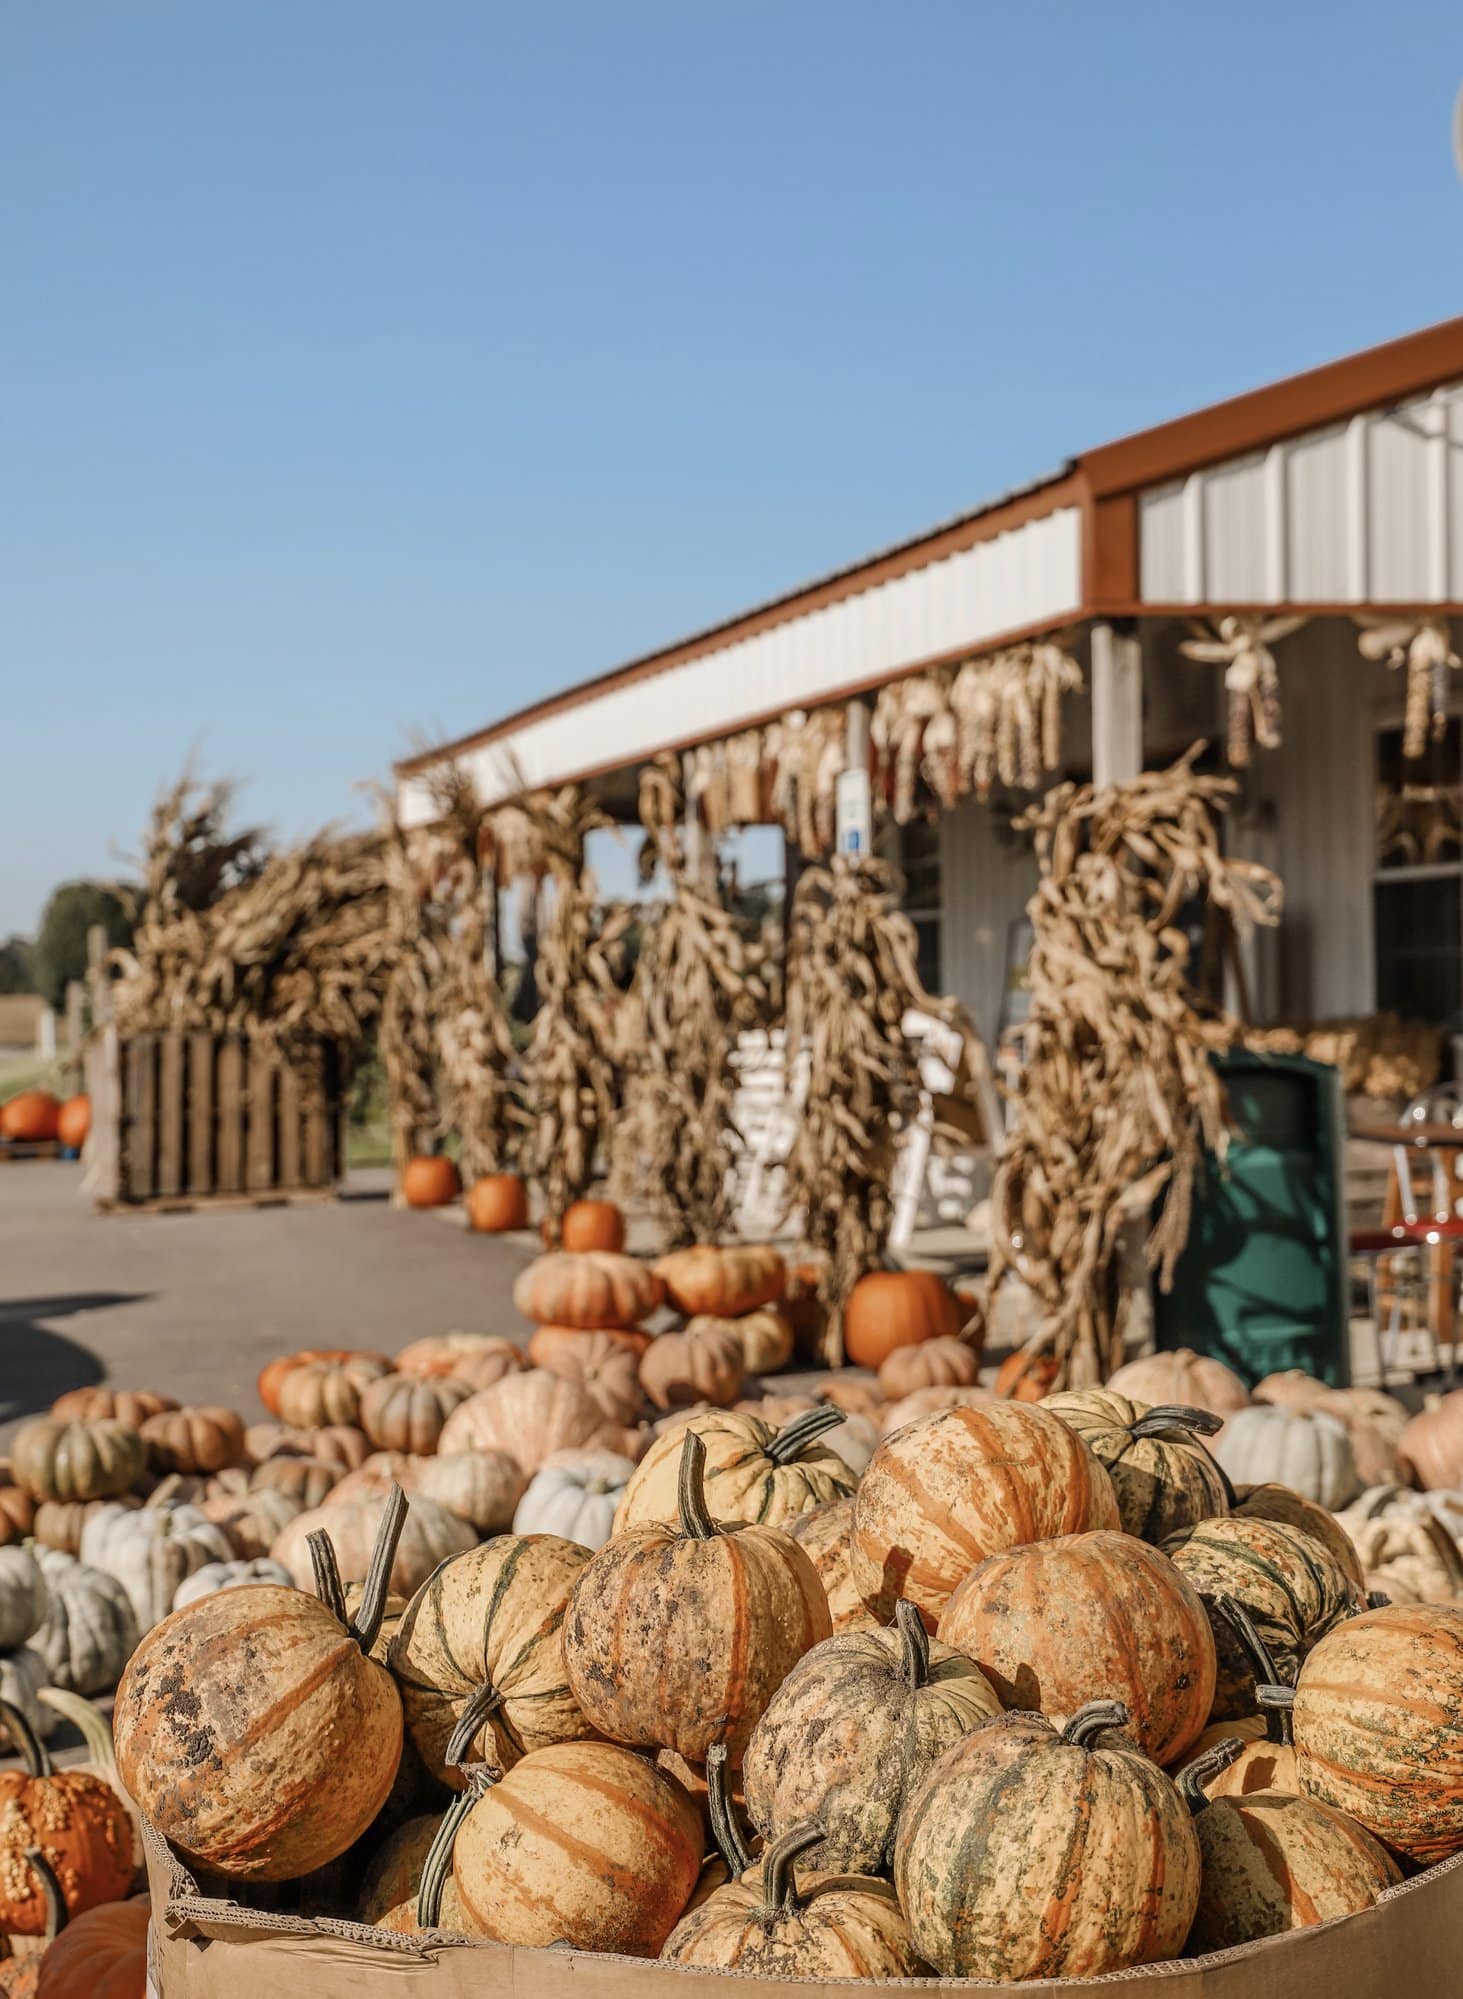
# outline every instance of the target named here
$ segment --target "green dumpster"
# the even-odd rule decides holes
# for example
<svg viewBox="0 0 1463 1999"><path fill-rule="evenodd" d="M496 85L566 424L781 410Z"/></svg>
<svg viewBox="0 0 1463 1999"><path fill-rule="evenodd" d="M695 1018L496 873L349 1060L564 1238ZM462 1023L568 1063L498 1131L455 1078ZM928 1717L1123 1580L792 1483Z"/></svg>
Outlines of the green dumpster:
<svg viewBox="0 0 1463 1999"><path fill-rule="evenodd" d="M1237 1132L1222 1168L1210 1157L1196 1190L1190 1234L1170 1292L1154 1291L1156 1344L1162 1349L1189 1347L1221 1359L1251 1383L1280 1369L1299 1368L1338 1388L1349 1384L1349 1284L1344 1201L1345 1133L1339 1071L1300 1056L1234 1053L1217 1060Z"/></svg>

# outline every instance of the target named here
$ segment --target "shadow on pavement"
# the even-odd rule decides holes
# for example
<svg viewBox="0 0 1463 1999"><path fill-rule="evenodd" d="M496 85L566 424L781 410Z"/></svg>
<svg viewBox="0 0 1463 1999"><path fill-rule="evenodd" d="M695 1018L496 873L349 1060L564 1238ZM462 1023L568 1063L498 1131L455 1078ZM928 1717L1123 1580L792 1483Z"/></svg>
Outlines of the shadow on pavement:
<svg viewBox="0 0 1463 1999"><path fill-rule="evenodd" d="M62 1393L102 1381L104 1366L86 1346L39 1323L44 1319L57 1319L140 1301L150 1294L99 1292L0 1300L0 1423L42 1412Z"/></svg>

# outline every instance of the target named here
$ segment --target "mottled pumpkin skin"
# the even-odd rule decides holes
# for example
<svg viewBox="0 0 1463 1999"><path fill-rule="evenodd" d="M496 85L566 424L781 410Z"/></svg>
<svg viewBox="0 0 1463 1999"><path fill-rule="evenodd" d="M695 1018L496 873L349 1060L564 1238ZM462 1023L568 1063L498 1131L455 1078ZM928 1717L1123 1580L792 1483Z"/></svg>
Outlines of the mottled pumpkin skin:
<svg viewBox="0 0 1463 1999"><path fill-rule="evenodd" d="M581 1742L540 1749L522 1759L471 1811L457 1834L452 1867L465 1914L482 1933L510 1945L545 1947L562 1939L580 1949L654 1958L660 1951L698 1883L703 1845L700 1816L692 1800L673 1779L642 1758L608 1743Z"/></svg>
<svg viewBox="0 0 1463 1999"><path fill-rule="evenodd" d="M1189 1953L1216 1951L1371 1908L1381 1893L1401 1880L1400 1870L1376 1839L1350 1818L1315 1801L1278 1791L1261 1791L1239 1798L1222 1797L1198 1813L1195 1823L1203 1862L1200 1895L1188 1944Z"/></svg>
<svg viewBox="0 0 1463 1999"><path fill-rule="evenodd" d="M1298 1677L1294 1715L1298 1776L1303 1793L1348 1814L1394 1850L1426 1865L1463 1850L1463 1609L1450 1605L1393 1605L1341 1623L1313 1649Z"/></svg>
<svg viewBox="0 0 1463 1999"><path fill-rule="evenodd" d="M764 1245L735 1245L725 1248L709 1245L699 1245L665 1254L655 1265L655 1272L664 1285L667 1301L689 1319L700 1314L733 1319L782 1297L787 1281L786 1265L778 1252Z"/></svg>
<svg viewBox="0 0 1463 1999"><path fill-rule="evenodd" d="M851 1571L851 1534L854 1503L851 1497L819 1505L785 1523L786 1530L810 1559L825 1589L834 1634L848 1630L871 1630L881 1628L879 1619L863 1600L854 1583Z"/></svg>
<svg viewBox="0 0 1463 1999"><path fill-rule="evenodd" d="M1178 1956L1187 1935L1200 1888L1200 1850L1189 1812L1170 1779L1122 1735L1109 1732L1091 1749L1065 1742L1043 1717L1013 1712L963 1738L939 1760L900 1816L893 1877L917 1948L944 1975L1011 1980L1091 1976Z"/></svg>
<svg viewBox="0 0 1463 1999"><path fill-rule="evenodd" d="M572 1590L590 1558L586 1549L554 1535L505 1535L442 1564L415 1593L392 1643L388 1662L400 1688L407 1727L426 1766L440 1779L461 1789L462 1777L444 1761L447 1744L470 1698L484 1682L491 1682L503 1699L474 1737L468 1760L491 1762L506 1770L529 1751L594 1733L569 1687L561 1652L561 1631Z"/></svg>
<svg viewBox="0 0 1463 1999"><path fill-rule="evenodd" d="M1300 1790L1294 1747L1269 1738L1265 1717L1256 1716L1236 1721L1216 1723L1205 1729L1183 1756L1169 1766L1175 1776L1198 1757L1221 1742L1238 1738L1245 1744L1233 1761L1203 1782L1202 1787L1208 1798L1240 1798L1263 1792L1279 1792L1294 1796Z"/></svg>
<svg viewBox="0 0 1463 1999"><path fill-rule="evenodd" d="M1164 1551L1204 1600L1215 1639L1218 1669L1212 1717L1217 1721L1251 1715L1257 1710L1255 1669L1229 1623L1215 1607L1219 1596L1233 1597L1247 1609L1273 1659L1282 1684L1291 1684L1310 1648L1357 1605L1357 1595L1346 1573L1317 1540L1280 1522L1232 1515L1208 1521L1165 1542Z"/></svg>
<svg viewBox="0 0 1463 1999"><path fill-rule="evenodd" d="M388 1838L372 1860L360 1891L359 1921L398 1934L418 1935L417 1901L422 1871L441 1820L430 1814L411 1818ZM442 1887L437 1928L461 1934L475 1934L473 1924L461 1904L454 1877L449 1873Z"/></svg>
<svg viewBox="0 0 1463 1999"><path fill-rule="evenodd" d="M990 1682L971 1660L944 1644L931 1644L926 1682L912 1690L905 1671L903 1642L898 1631L878 1629L836 1635L817 1645L792 1669L754 1730L743 1761L743 1788L748 1812L765 1839L777 1839L810 1819L824 1826L825 1838L803 1856L808 1867L870 1875L888 1870L896 1824L904 1799L951 1744L1001 1712L1001 1702Z"/></svg>
<svg viewBox="0 0 1463 1999"><path fill-rule="evenodd" d="M677 1488L685 1430L690 1427L701 1437L706 1451L705 1488L708 1508L715 1520L780 1525L817 1506L853 1494L858 1480L824 1435L808 1442L787 1465L775 1463L766 1453L778 1431L758 1417L743 1411L697 1411L686 1423L658 1437L635 1470L616 1515L616 1532L677 1518Z"/></svg>
<svg viewBox="0 0 1463 1999"><path fill-rule="evenodd" d="M0 1773L0 1932L34 1938L46 1934L48 1909L40 1882L25 1856L26 1848L39 1848L58 1878L69 1916L120 1898L129 1892L136 1871L132 1821L121 1797L99 1774L78 1769L61 1770L40 1778L14 1768Z"/></svg>
<svg viewBox="0 0 1463 1999"><path fill-rule="evenodd" d="M1160 1764L1175 1758L1196 1739L1210 1717L1216 1677L1215 1647L1206 1610L1197 1593L1163 1554L1123 1533L1102 1531L1038 1542L1003 1552L980 1564L954 1592L937 1626L940 1640L977 1662L1007 1707L1038 1711L1060 1726L1090 1699L1117 1699L1129 1707L1131 1736Z"/></svg>
<svg viewBox="0 0 1463 1999"><path fill-rule="evenodd" d="M1158 1436L1133 1436L1131 1427L1151 1413L1151 1406L1099 1389L1061 1391L1048 1396L1043 1406L1071 1426L1110 1472L1125 1532L1158 1546L1167 1536L1230 1511L1225 1479L1217 1463L1198 1440L1189 1441L1180 1430Z"/></svg>
<svg viewBox="0 0 1463 1999"><path fill-rule="evenodd" d="M1236 1517L1273 1521L1300 1531L1321 1542L1353 1584L1359 1599L1366 1595L1365 1575L1356 1550L1335 1515L1315 1502L1283 1486L1268 1484L1236 1487L1236 1503L1231 1510Z"/></svg>
<svg viewBox="0 0 1463 1999"><path fill-rule="evenodd" d="M863 1598L886 1623L899 1596L915 1602L932 1628L957 1585L978 1563L1005 1548L1055 1536L1120 1525L1116 1499L1108 1473L1069 1427L1037 1406L997 1402L988 1406L949 1408L913 1422L886 1438L874 1455L856 1492L852 1541L852 1571Z"/></svg>
<svg viewBox="0 0 1463 1999"><path fill-rule="evenodd" d="M697 1904L677 1925L661 1954L663 1961L715 1970L738 1970L751 1976L799 1980L904 1978L927 1975L928 1968L915 1949L895 1895L885 1881L852 1874L800 1873L796 1901L768 1920L764 1913L760 1870L753 1869L745 1879L726 1883Z"/></svg>
<svg viewBox="0 0 1463 1999"><path fill-rule="evenodd" d="M160 1832L195 1864L238 1879L291 1880L336 1858L369 1827L389 1795L402 1751L402 1703L389 1673L367 1657L320 1602L299 1591L268 1585L217 1593L174 1613L144 1638L122 1678L114 1713L117 1763L126 1788Z"/></svg>
<svg viewBox="0 0 1463 1999"><path fill-rule="evenodd" d="M730 1763L739 1764L752 1730L789 1671L811 1647L832 1634L824 1588L806 1555L788 1535L770 1526L734 1526L697 1540L659 1523L618 1534L591 1557L575 1587L562 1636L569 1683L588 1720L611 1740L645 1748L670 1748L693 1763L703 1763L712 1744L726 1741Z"/></svg>

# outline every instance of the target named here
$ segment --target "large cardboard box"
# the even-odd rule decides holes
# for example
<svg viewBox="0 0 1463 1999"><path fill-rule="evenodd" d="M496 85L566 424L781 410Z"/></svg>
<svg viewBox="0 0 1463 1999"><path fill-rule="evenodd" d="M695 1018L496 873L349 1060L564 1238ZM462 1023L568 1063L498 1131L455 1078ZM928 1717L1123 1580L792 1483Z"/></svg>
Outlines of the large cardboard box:
<svg viewBox="0 0 1463 1999"><path fill-rule="evenodd" d="M639 1960L556 1949L529 1950L447 1939L394 1937L359 1925L267 1915L199 1896L196 1884L150 1827L146 1839L153 1912L150 1970L154 1999L687 1999L696 1985L725 1974L679 1969ZM1461 1854L1394 1890L1371 1911L1238 1950L1088 1981L1039 1981L1017 1987L1023 1999L1071 1999L1077 1989L1143 1981L1157 1999L1463 1999L1463 1858ZM919 1990L1012 1991L983 1980L888 1981ZM822 1985L766 1980L770 1999L812 1999Z"/></svg>

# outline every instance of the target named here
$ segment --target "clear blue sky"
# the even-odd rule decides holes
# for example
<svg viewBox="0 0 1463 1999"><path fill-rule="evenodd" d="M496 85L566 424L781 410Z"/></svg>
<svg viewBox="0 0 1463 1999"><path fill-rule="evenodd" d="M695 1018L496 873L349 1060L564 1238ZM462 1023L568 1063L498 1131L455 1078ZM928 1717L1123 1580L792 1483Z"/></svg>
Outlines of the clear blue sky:
<svg viewBox="0 0 1463 1999"><path fill-rule="evenodd" d="M457 732L1045 470L1075 449L1463 309L1463 194L1450 159L1447 121L1463 67L1459 2L1047 5L851 0L514 0L0 0L0 930L30 927L56 878L115 869L159 784L199 742L205 766L249 775L248 807L287 836L362 809L354 785L383 771L412 729Z"/></svg>

